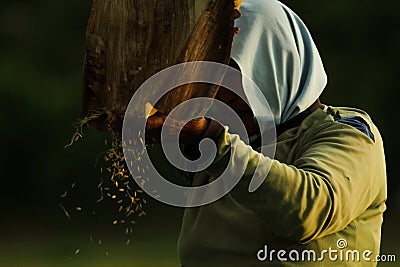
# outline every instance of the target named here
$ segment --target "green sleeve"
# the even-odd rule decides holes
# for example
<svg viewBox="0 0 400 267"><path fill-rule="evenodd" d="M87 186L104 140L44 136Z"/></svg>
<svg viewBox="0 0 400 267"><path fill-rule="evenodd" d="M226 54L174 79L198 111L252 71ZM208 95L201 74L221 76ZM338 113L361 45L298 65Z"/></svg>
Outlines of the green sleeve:
<svg viewBox="0 0 400 267"><path fill-rule="evenodd" d="M361 132L349 126L336 123L332 123L311 134L307 142L301 144L301 148L296 151L297 155L292 165L287 165L264 156L242 142L238 136L227 133L221 136L219 142L219 159L206 171L212 176L221 172L227 161L232 160L234 166L244 166L246 170L245 174L231 193L234 198L242 205L252 210L278 235L303 243L342 230L352 221L370 207L382 192L382 187L385 183L383 150L380 138L376 144ZM265 171L266 180L254 193L249 193L248 189L252 176L258 164L261 166L260 171ZM271 166L269 173L263 166Z"/></svg>

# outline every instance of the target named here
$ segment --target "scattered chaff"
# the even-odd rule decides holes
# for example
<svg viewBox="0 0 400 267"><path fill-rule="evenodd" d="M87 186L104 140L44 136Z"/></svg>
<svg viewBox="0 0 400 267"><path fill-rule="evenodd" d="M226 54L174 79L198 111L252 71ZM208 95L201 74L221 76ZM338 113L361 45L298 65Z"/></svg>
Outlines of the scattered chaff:
<svg viewBox="0 0 400 267"><path fill-rule="evenodd" d="M75 127L75 132L72 137L70 143L64 147L69 148L84 137L83 127L96 122L97 120L106 118L109 122L107 131L111 134L111 138L104 141L104 143L107 148L104 152L100 153L96 159L95 165L99 170L99 179L98 188L100 195L97 201L97 205L107 204L108 202L115 203L116 207L116 215L112 221L112 225L121 226L126 235L133 235L133 226L136 219L145 215L144 208L146 201L144 197L144 193L136 183L145 184L147 178L144 174L146 168L137 167L138 163L143 155L145 151L132 151L133 155L130 155L130 160L129 164L137 169L137 173L132 176L125 160L125 156L123 150L123 146L120 134L111 125L111 118L114 116L109 111L102 110L89 117L84 118L79 121ZM130 144L138 144L138 148L145 147L144 142L140 133L136 135L132 135L132 140L128 140ZM69 220L71 220L70 214L62 204L59 204L62 209ZM79 205L75 205L74 210L83 213L84 209ZM91 208L86 208L85 211L89 212L93 215L98 216L96 212ZM69 194L68 189L61 196L64 200ZM129 227L125 228L127 222L131 222ZM75 187L76 183L72 183L71 190ZM98 245L102 245L102 240L98 240ZM93 241L93 237L91 237L91 244ZM127 240L131 240L130 236Z"/></svg>
<svg viewBox="0 0 400 267"><path fill-rule="evenodd" d="M76 128L75 132L72 137L70 143L64 146L65 149L70 147L74 145L77 142L83 137L81 130L81 128Z"/></svg>
<svg viewBox="0 0 400 267"><path fill-rule="evenodd" d="M62 209L67 218L71 221L71 217L69 213L62 204L59 203L60 208Z"/></svg>
<svg viewBox="0 0 400 267"><path fill-rule="evenodd" d="M99 201L105 198L116 202L119 215L118 220L114 220L112 224L123 224L127 221L134 221L134 217L140 217L145 215L143 208L147 202L144 197L144 193L137 184L137 181L144 181L139 174L144 172L139 165L138 168L138 177L135 177L136 181L135 181L130 172L126 162L121 139L118 134L115 133L110 144L111 147L102 154L102 158L98 158L97 164L101 164L101 178L98 187L100 190L101 196ZM135 159L130 164L134 164L140 160L134 155L141 155L143 151L133 151L130 153L134 153L131 158ZM132 143L136 142L140 142L141 138L138 134L134 139L128 141Z"/></svg>
<svg viewBox="0 0 400 267"><path fill-rule="evenodd" d="M99 112L94 112L93 115L84 118L79 121L75 126L75 131L71 138L70 143L64 146L65 149L72 147L73 145L83 138L83 127L89 124L90 123L95 121L104 116L107 116L108 119L111 115L109 112L103 111L97 111Z"/></svg>

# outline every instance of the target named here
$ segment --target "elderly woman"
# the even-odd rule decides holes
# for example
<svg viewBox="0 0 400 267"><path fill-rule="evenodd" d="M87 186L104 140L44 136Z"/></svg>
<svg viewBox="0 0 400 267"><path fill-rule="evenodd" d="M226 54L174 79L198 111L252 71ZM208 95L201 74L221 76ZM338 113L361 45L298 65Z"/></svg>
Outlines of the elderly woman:
<svg viewBox="0 0 400 267"><path fill-rule="evenodd" d="M261 186L253 193L248 193L251 175L245 175L231 192L222 198L208 205L185 210L178 247L181 264L186 267L223 266L329 266L376 266L375 258L379 253L382 221L386 198L386 177L384 153L382 139L371 119L365 112L352 108L338 108L320 104L319 98L326 85L327 79L318 51L306 27L296 14L277 0L244 0L240 9L241 17L235 21L240 31L233 41L232 64L256 83L269 103L277 128L277 137L275 158L270 158L260 153L259 144L256 139L248 146L236 135L210 119L193 120L183 128L181 141L189 143L207 137L215 140L218 150L217 157L211 166L204 171L190 175L192 186L203 184L216 179L230 159L234 165L244 166L246 174L252 174L259 163L270 167ZM259 118L251 111L257 104L249 100L249 106L227 90L221 89L216 97L232 106L241 116L250 135L257 135L262 131L254 121ZM148 131L161 126L162 118L156 115L148 119ZM252 93L243 85L243 93L247 96Z"/></svg>

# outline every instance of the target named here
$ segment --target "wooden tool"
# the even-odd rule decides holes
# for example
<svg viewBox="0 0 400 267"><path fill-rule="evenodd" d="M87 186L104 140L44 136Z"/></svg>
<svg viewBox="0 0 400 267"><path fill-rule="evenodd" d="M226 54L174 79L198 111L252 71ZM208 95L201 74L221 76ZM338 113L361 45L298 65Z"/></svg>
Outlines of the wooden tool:
<svg viewBox="0 0 400 267"><path fill-rule="evenodd" d="M143 82L159 71L174 64L191 61L212 61L227 64L229 60L233 36L234 4L235 0L161 0L95 0L90 16L86 34L86 55L84 65L84 71L81 113L82 118L86 118L88 124L101 130L110 130L119 131L127 105L135 92ZM156 106L162 113L166 114L178 104L192 97L201 96L215 97L218 87L214 86L190 84L192 85L182 86L164 96Z"/></svg>

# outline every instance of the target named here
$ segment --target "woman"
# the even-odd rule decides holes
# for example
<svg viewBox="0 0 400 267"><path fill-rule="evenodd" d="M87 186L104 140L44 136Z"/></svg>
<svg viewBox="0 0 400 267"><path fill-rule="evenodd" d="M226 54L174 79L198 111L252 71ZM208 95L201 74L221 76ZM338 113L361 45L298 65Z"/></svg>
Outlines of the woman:
<svg viewBox="0 0 400 267"><path fill-rule="evenodd" d="M194 141L208 136L217 142L218 154L213 164L204 171L191 175L192 186L201 185L216 179L226 167L226 162L230 160L236 165L245 167L245 174L234 189L224 197L208 205L185 210L179 242L179 257L184 267L209 266L266 266L270 265L287 266L376 266L375 258L379 253L381 229L386 198L386 176L383 146L379 132L368 115L363 111L351 108L336 108L320 104L318 99L326 85L326 75L317 49L305 25L288 7L275 0L244 0L240 10L242 16L236 21L240 31L234 41L232 54L233 64L256 83L269 103L277 128L276 154L274 159L261 155L256 140L249 147L236 135L212 120L202 119L192 121L183 128L181 141L192 146ZM261 108L250 98L250 108L230 92L221 89L217 98L231 105L241 116L250 135L263 131L254 122L252 110ZM251 176L258 164L270 167L261 186L253 193L248 192ZM157 115L148 119L148 131L160 128L163 119ZM244 92L247 97L251 92L243 85Z"/></svg>

